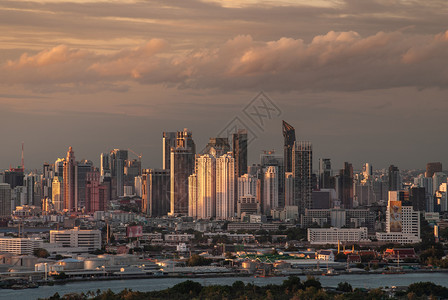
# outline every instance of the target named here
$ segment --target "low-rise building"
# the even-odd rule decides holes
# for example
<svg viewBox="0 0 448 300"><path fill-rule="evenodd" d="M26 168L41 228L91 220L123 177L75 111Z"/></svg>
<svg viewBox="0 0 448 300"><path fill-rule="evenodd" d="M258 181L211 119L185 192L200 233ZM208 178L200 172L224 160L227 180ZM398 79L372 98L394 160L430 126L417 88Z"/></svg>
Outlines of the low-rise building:
<svg viewBox="0 0 448 300"><path fill-rule="evenodd" d="M55 243L59 244L63 247L77 247L86 248L92 251L97 249L101 249L101 232L98 230L80 230L78 226L73 229L67 230L50 230L50 243Z"/></svg>
<svg viewBox="0 0 448 300"><path fill-rule="evenodd" d="M166 234L165 237L165 241L168 242L188 242L195 237L194 236L193 234L188 234L184 233L186 234Z"/></svg>
<svg viewBox="0 0 448 300"><path fill-rule="evenodd" d="M33 251L38 248L42 248L43 241L41 239L33 238L24 238L4 237L0 237L0 252L5 252L17 254L21 255L26 254L33 254Z"/></svg>
<svg viewBox="0 0 448 300"><path fill-rule="evenodd" d="M320 250L318 251L317 252L317 258L318 260L329 261L334 261L335 257L333 251L329 250Z"/></svg>
<svg viewBox="0 0 448 300"><path fill-rule="evenodd" d="M350 242L354 243L359 242L371 242L368 238L368 232L366 227L356 228L337 228L333 227L331 228L308 228L308 241L312 244L336 244L339 242Z"/></svg>

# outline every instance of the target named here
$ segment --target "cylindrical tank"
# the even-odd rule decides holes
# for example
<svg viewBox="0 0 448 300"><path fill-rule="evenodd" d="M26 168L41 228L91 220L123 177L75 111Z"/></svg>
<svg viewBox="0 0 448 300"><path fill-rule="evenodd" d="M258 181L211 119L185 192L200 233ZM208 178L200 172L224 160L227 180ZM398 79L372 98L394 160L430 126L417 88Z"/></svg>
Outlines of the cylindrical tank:
<svg viewBox="0 0 448 300"><path fill-rule="evenodd" d="M94 270L101 267L106 265L107 264L107 260L106 259L98 258L92 258L84 260L84 269L87 270Z"/></svg>
<svg viewBox="0 0 448 300"><path fill-rule="evenodd" d="M74 259L66 259L59 261L60 266L61 265L64 266L64 270L70 270L83 269L84 267L84 263L85 262Z"/></svg>
<svg viewBox="0 0 448 300"><path fill-rule="evenodd" d="M35 271L38 272L44 272L45 270L45 263L37 263L39 264L35 264Z"/></svg>
<svg viewBox="0 0 448 300"><path fill-rule="evenodd" d="M244 269L248 270L252 272L256 270L256 266L257 264L255 262L251 261L244 261L242 264L243 269Z"/></svg>

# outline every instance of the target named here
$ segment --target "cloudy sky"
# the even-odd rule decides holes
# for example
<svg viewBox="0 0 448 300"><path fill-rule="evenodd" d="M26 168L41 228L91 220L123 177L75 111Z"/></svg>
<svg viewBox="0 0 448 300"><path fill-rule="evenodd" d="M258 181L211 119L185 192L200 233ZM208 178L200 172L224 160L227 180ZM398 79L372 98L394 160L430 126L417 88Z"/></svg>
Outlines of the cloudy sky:
<svg viewBox="0 0 448 300"><path fill-rule="evenodd" d="M0 128L1 144L0 169L20 163L21 141L25 142L25 164L27 168L40 168L44 161L53 162L56 158L65 156L68 146L73 146L77 160L84 158L98 162L99 154L114 148L130 149L143 154L143 167L161 167L161 132L191 129L198 148L204 147L209 137L222 133L235 120L247 126L254 137L250 145L250 163L256 162L261 151L275 149L282 153L281 119L296 127L297 138L313 142L315 163L320 156L332 158L334 169L339 169L344 161L351 161L357 169L364 162L371 162L376 169L395 164L402 168L424 168L427 161L441 161L447 167L448 61L448 3L444 0L352 0L278 1L184 0L180 1L96 0L46 0L16 1L1 0L0 5ZM278 110L259 123L247 113L247 108L260 108L253 100L262 90Z"/></svg>

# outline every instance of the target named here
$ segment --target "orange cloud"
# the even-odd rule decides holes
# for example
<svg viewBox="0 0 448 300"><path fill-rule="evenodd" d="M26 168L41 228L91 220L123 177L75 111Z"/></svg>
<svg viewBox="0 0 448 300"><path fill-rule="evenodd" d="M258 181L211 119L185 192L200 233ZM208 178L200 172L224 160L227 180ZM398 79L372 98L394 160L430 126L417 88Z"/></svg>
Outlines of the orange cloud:
<svg viewBox="0 0 448 300"><path fill-rule="evenodd" d="M237 36L219 46L180 52L170 48L166 40L154 39L138 47L121 50L113 54L100 54L89 51L69 48L63 45L44 50L34 55L23 54L18 60L8 62L1 67L2 73L0 77L3 82L13 84L49 85L72 84L92 85L98 82L113 84L129 81L136 81L142 84L162 84L184 88L246 89L257 88L286 91L307 89L328 90L355 90L410 86L428 87L435 86L444 87L448 85L446 77L447 67L439 62L448 59L448 31L432 36L407 35L401 32L379 32L374 35L363 37L355 31L339 32L331 31L324 35L316 36L307 44L303 40L283 37L275 41L264 42L255 40L250 36Z"/></svg>

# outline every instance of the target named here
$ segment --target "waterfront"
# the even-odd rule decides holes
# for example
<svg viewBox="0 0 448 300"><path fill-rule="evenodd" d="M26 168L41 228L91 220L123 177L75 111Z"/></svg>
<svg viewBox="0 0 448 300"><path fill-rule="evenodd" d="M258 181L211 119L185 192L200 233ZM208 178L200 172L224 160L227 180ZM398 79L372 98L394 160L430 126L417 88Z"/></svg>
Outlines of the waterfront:
<svg viewBox="0 0 448 300"><path fill-rule="evenodd" d="M151 279L123 280L106 281L80 282L67 283L63 285L47 286L42 286L36 289L14 290L5 289L0 292L0 299L6 299L25 300L50 297L57 292L61 295L67 294L110 289L115 292L121 291L126 288L138 291L149 291L166 289L178 283L188 280L187 278L155 278ZM339 282L347 281L355 288L373 288L389 286L407 286L413 283L423 281L430 281L443 286L448 287L448 273L413 273L409 274L393 274L343 275L330 277L322 276L317 276L324 287L336 287ZM269 277L265 278L243 277L234 277L218 278L198 278L190 279L205 285L219 284L222 285L230 285L234 282L239 280L248 283L253 283L257 285L276 284L281 284L287 277ZM303 281L307 276L299 276Z"/></svg>

